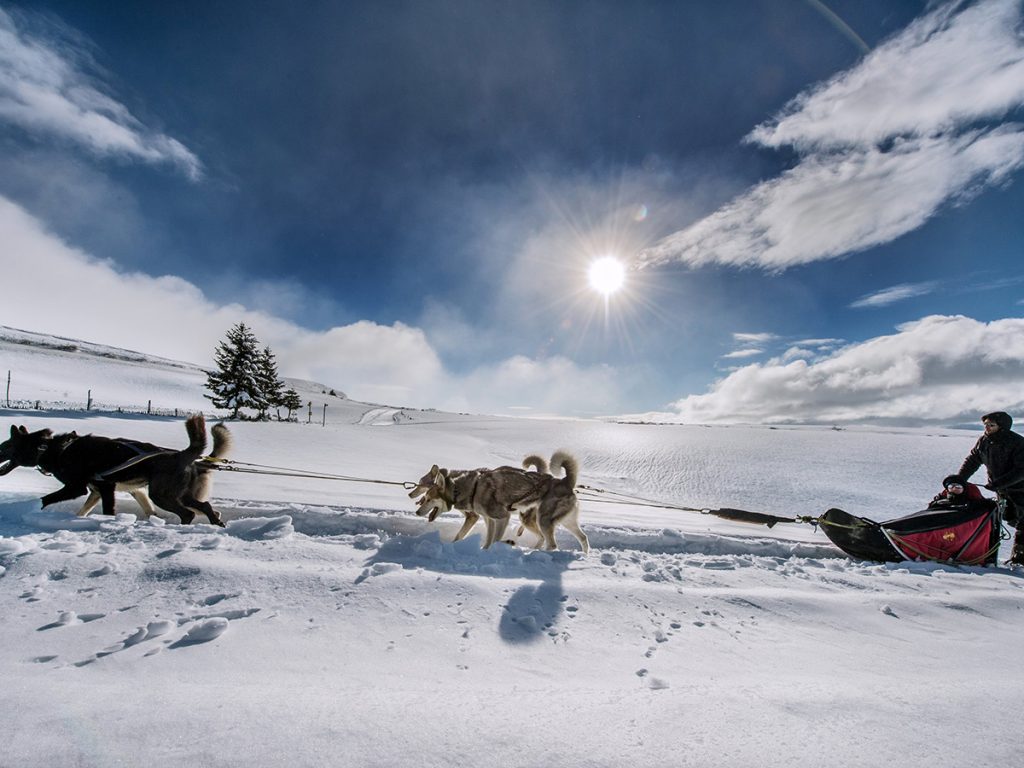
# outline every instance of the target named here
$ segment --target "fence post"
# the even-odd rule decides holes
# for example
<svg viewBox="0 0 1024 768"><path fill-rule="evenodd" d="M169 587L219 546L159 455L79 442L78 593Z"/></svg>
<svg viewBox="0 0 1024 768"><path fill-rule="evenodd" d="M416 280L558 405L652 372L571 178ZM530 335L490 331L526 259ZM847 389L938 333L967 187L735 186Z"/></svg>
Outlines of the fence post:
<svg viewBox="0 0 1024 768"><path fill-rule="evenodd" d="M327 403L324 403L323 410L323 415L322 426L325 426L326 422L326 417Z"/></svg>
<svg viewBox="0 0 1024 768"><path fill-rule="evenodd" d="M147 415L151 415L152 409L151 404L151 400L147 400Z"/></svg>
<svg viewBox="0 0 1024 768"><path fill-rule="evenodd" d="M7 378L6 397L6 405L9 409L10 405L10 394L11 376L11 372L9 369Z"/></svg>
<svg viewBox="0 0 1024 768"><path fill-rule="evenodd" d="M87 411L91 410L92 397L91 394L91 390L92 389L88 390L87 399L87 404L86 409Z"/></svg>
<svg viewBox="0 0 1024 768"><path fill-rule="evenodd" d="M308 401L308 410L307 423L311 423L312 405L311 401Z"/></svg>

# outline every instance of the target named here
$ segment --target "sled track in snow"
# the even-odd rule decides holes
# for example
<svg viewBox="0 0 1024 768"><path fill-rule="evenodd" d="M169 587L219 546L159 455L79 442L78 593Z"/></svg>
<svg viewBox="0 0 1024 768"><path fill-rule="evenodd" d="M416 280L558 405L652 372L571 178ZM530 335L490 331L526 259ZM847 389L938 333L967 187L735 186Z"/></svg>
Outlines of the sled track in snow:
<svg viewBox="0 0 1024 768"><path fill-rule="evenodd" d="M258 502L227 502L219 506L226 521L289 517L295 532L312 537L375 535L419 537L438 532L444 541L449 541L461 524L461 519L451 515L432 524L408 511ZM692 533L670 528L629 528L584 524L592 550L625 550L650 554L734 556L750 556L784 558L795 557L821 559L844 558L844 554L830 544L816 544L762 536L734 536L706 533ZM566 553L580 554L577 543L567 532L558 529L558 543ZM528 533L521 539L523 549L532 549L532 536ZM518 520L513 515L513 522L509 527L509 536L515 532Z"/></svg>

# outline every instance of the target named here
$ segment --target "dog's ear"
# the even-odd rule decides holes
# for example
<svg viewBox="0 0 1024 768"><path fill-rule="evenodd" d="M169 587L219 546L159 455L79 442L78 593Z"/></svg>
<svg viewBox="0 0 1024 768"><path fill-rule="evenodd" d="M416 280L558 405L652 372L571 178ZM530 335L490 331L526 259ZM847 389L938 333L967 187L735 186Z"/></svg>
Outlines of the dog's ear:
<svg viewBox="0 0 1024 768"><path fill-rule="evenodd" d="M27 434L27 430L23 425L17 427L11 424L10 433L12 439L19 435Z"/></svg>

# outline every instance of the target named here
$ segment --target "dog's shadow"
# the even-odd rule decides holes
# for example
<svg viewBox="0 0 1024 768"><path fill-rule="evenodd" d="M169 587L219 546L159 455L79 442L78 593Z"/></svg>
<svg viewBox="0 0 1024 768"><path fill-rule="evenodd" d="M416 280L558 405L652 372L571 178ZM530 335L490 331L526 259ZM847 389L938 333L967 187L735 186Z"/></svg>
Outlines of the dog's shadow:
<svg viewBox="0 0 1024 768"><path fill-rule="evenodd" d="M517 644L534 642L546 636L555 637L559 635L558 624L564 616L564 608L568 598L563 589L563 574L579 557L579 551L544 551L524 549L498 542L487 550L481 549L481 535L472 535L459 542L442 541L437 531L415 537L398 535L386 540L366 562L366 567L356 583L393 569L395 563L406 569L417 568L442 574L477 575L493 579L524 579L533 582L519 587L504 605L498 627L499 636L506 642Z"/></svg>

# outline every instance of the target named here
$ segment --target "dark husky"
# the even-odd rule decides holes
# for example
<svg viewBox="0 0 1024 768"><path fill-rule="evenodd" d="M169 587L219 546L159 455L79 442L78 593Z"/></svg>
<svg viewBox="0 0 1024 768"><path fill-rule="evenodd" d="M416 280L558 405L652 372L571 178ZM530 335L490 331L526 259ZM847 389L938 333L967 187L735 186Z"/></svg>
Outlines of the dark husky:
<svg viewBox="0 0 1024 768"><path fill-rule="evenodd" d="M207 440L204 417L200 414L190 417L185 423L190 442L185 450L169 449L143 442L90 435L78 436L75 432L55 435L48 428L30 433L23 427L11 427L11 438L0 445L1 476L20 466L35 467L65 484L61 489L42 497L42 506L79 497L92 491L79 515L87 514L95 506L97 497L102 500L103 514L114 515L114 491L120 489L131 493L147 513L152 510L141 489L148 486L149 496L156 505L179 516L182 523L191 523L197 513L205 514L212 524L224 526L220 516L205 499L208 489L210 468L196 463L206 450ZM230 435L226 427L219 424L213 427L214 447L211 459L223 459L230 447Z"/></svg>

